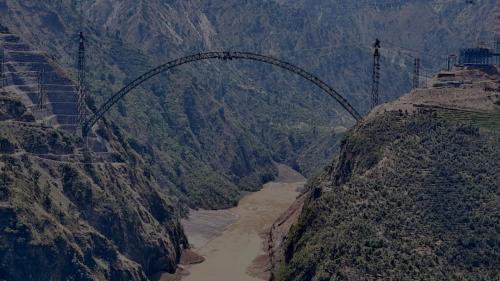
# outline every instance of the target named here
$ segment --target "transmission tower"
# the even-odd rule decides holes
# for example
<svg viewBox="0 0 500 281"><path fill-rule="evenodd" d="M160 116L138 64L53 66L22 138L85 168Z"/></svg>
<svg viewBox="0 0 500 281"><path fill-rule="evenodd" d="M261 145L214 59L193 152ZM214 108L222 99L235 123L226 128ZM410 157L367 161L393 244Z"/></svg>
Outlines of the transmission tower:
<svg viewBox="0 0 500 281"><path fill-rule="evenodd" d="M497 55L500 54L500 0L497 0L496 2L495 15L495 32L494 36L495 36L494 40L495 44L494 48L494 52L497 54L495 64L496 62L496 65L500 66L500 56Z"/></svg>
<svg viewBox="0 0 500 281"><path fill-rule="evenodd" d="M4 61L5 63L4 54L4 50L3 48L4 47L0 48L0 91L3 91L3 89L6 85L5 86L4 71Z"/></svg>
<svg viewBox="0 0 500 281"><path fill-rule="evenodd" d="M84 32L80 32L79 41L78 64L78 122L81 126L85 120L86 115L86 111L85 100L86 100L85 85L86 81L85 68L86 63L85 58L85 39L83 33Z"/></svg>
<svg viewBox="0 0 500 281"><path fill-rule="evenodd" d="M380 40L376 39L374 46L375 50L374 51L373 70L372 79L372 108L376 107L379 103L379 94L380 72Z"/></svg>
<svg viewBox="0 0 500 281"><path fill-rule="evenodd" d="M414 65L413 82L413 89L416 89L420 87L420 60L419 58L415 58L414 61Z"/></svg>

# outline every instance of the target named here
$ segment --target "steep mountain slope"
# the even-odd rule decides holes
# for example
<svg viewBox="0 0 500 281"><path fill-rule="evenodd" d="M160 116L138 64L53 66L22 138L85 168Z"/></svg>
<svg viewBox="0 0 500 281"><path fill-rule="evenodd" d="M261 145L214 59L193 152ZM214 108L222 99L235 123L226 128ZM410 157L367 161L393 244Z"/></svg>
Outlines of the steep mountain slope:
<svg viewBox="0 0 500 281"><path fill-rule="evenodd" d="M240 113L226 110L229 106L225 104L225 88L220 88L215 98L204 94L203 83L196 83L192 86L193 82L183 72L174 83L154 83L150 86L155 95L146 95L145 90L136 94L125 108L123 103L118 105L118 111L114 116L133 137L130 141L134 148L147 156L154 165L153 170L161 180L163 186L192 206L215 207L233 206L243 190L254 190L260 187L261 183L271 178L274 172L271 165L270 156L256 137L267 132L262 132L264 125L270 122L270 117L263 118L264 114L255 114L255 109L262 110L257 106L247 107L250 94L254 92L252 88L244 89L248 94L244 97L240 96L234 99L227 99L235 107L244 109L245 116ZM113 45L108 48L109 53L97 55L104 61L110 61L108 65L114 65L117 60L117 69L125 69L131 73L130 78L152 65L148 57L141 55L135 50L129 49L119 42L111 41ZM122 80L126 74L118 73L101 64L98 69L107 75L101 75L94 85L99 91L112 93L109 81ZM281 138L288 139L285 126L281 124L274 125L283 129L271 131ZM249 127L243 117L251 117L252 123L259 122L263 125ZM277 103L279 99L266 98L267 108ZM278 108L274 108L274 115L282 114ZM170 90L173 94L166 97L166 89ZM313 130L297 128L298 132ZM144 127L151 128L144 135ZM283 151L288 152L290 148L284 147ZM143 110L150 107L148 113Z"/></svg>
<svg viewBox="0 0 500 281"><path fill-rule="evenodd" d="M497 280L500 275L499 222L500 196L500 112L499 73L493 70L489 76L481 70L459 70L454 75L461 81L472 80L473 84L464 84L458 89L446 87L415 91L392 103L382 106L370 114L367 119L347 133L335 162L327 168L323 174L309 183L309 197L297 224L293 227L282 249L283 262L275 267L274 280L365 280L386 279L410 280Z"/></svg>
<svg viewBox="0 0 500 281"><path fill-rule="evenodd" d="M4 82L6 90L17 93L20 98L33 114L37 122L74 132L77 130L78 122L77 109L78 97L75 86L64 74L64 69L55 66L46 56L35 50L31 49L29 45L24 43L19 37L5 30L0 32L0 44L2 48L3 75L2 78ZM42 97L39 95L42 90L46 94Z"/></svg>
<svg viewBox="0 0 500 281"><path fill-rule="evenodd" d="M492 13L493 1L485 1L472 9L462 3L436 4L432 1L399 1L393 6L377 3L347 4L343 1L159 1L103 1L83 1L85 33L88 37L89 63L92 94L96 105L126 83L153 65L188 54L206 50L246 50L275 55L300 65L323 78L347 96L359 111L366 111L370 100L366 98L370 85L371 43L376 36L431 54L424 61L425 67L432 68L442 63L442 57L464 42L468 35L489 31L484 19ZM117 122L140 153L146 154L164 188L192 206L219 207L232 205L241 193L241 189L254 190L275 173L270 166L271 159L289 163L306 174L311 174L328 161L338 144L341 132L354 123L338 105L308 84L288 74L255 64L236 62L226 63L208 62L182 67L148 83L122 101L108 117ZM74 65L79 19L76 1L21 1L1 0L0 6L3 24L68 67ZM384 44L383 100L391 99L408 89L411 58L400 55L410 53ZM433 32L435 26L440 26L439 32Z"/></svg>
<svg viewBox="0 0 500 281"><path fill-rule="evenodd" d="M29 123L33 118L14 93L3 92L0 99L2 121L0 127L0 280L146 280L161 271L174 272L183 249L187 242L179 222L179 211L176 200L166 197L144 160L126 143L117 126L103 126L100 131L107 139L111 147L110 153L104 154L85 153L80 150L83 141L71 134Z"/></svg>

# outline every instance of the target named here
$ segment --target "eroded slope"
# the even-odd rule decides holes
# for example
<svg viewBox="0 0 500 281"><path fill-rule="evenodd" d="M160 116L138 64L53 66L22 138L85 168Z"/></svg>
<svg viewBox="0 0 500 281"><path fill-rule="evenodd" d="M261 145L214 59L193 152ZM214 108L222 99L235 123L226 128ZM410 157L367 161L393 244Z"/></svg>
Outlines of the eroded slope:
<svg viewBox="0 0 500 281"><path fill-rule="evenodd" d="M174 272L182 250L187 243L179 222L179 210L176 202L166 196L142 159L123 139L118 128L101 127L101 131L107 138L113 148L111 153L101 155L82 151L82 140L73 135L22 121L29 118L23 105L11 97L2 96L2 116L4 120L0 126L0 280L145 280L161 271Z"/></svg>

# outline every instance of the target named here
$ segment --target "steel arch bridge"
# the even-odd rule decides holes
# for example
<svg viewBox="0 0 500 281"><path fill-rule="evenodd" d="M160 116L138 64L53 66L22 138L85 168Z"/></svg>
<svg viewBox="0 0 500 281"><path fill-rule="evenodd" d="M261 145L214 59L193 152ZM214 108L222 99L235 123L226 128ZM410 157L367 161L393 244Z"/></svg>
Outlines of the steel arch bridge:
<svg viewBox="0 0 500 281"><path fill-rule="evenodd" d="M282 68L298 75L314 84L337 101L356 121L360 121L362 117L347 100L329 85L314 75L299 67L285 61L268 56L249 52L226 52L212 52L200 53L173 60L157 67L145 73L137 78L110 97L98 110L84 121L82 125L82 132L85 137L93 126L120 100L126 95L140 85L150 79L159 74L182 65L198 61L215 59L222 60L230 60L235 59L256 61Z"/></svg>

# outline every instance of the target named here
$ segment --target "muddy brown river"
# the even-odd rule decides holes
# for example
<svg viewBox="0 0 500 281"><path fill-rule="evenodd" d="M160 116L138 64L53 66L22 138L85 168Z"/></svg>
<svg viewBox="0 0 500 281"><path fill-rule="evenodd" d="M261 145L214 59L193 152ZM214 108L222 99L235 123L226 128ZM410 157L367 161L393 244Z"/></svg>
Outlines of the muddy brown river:
<svg viewBox="0 0 500 281"><path fill-rule="evenodd" d="M249 194L240 201L239 206L228 210L216 211L192 211L189 219L183 221L184 228L195 252L204 257L205 261L199 264L189 265L184 269L182 281L257 281L266 279L267 275L264 269L269 267L258 258L268 254L263 249L266 230L270 228L275 220L293 203L298 195L298 189L303 187L305 180L301 175L284 165L278 165L280 175L276 182L267 183L261 191Z"/></svg>

